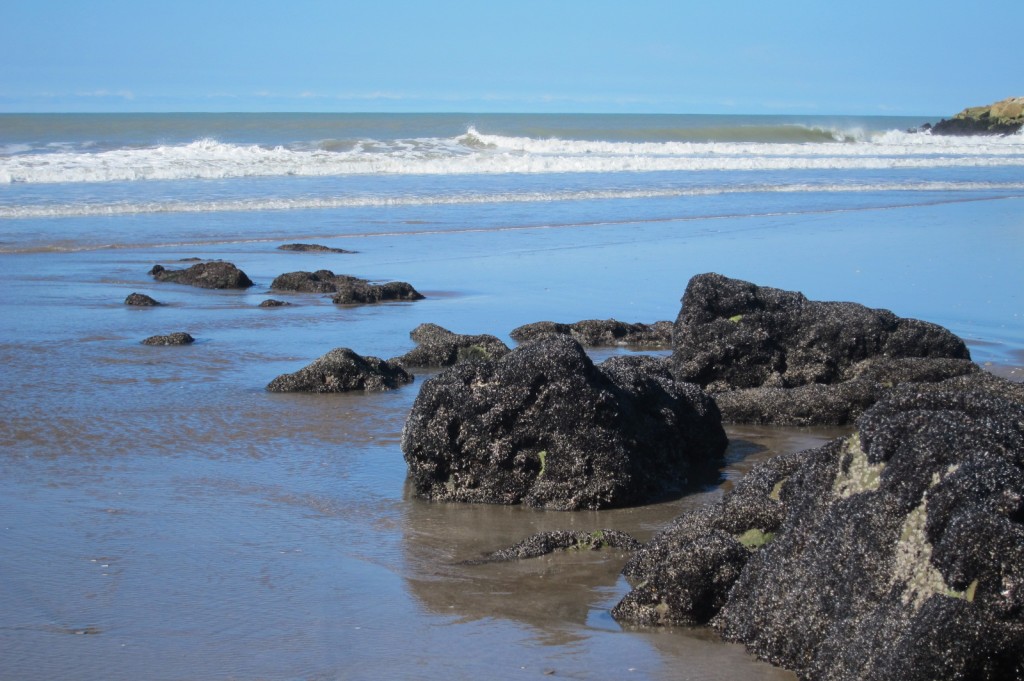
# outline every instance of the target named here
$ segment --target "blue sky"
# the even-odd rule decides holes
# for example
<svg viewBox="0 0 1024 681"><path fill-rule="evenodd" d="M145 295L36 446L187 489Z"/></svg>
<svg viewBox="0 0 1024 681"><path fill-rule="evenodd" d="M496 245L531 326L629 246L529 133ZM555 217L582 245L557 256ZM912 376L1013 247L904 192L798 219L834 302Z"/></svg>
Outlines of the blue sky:
<svg viewBox="0 0 1024 681"><path fill-rule="evenodd" d="M1024 1L1000 0L951 8L948 2L828 2L595 0L423 1L214 0L134 1L3 0L0 13L0 112L51 111L391 111L757 113L950 115L966 107L1024 94L1020 47Z"/></svg>

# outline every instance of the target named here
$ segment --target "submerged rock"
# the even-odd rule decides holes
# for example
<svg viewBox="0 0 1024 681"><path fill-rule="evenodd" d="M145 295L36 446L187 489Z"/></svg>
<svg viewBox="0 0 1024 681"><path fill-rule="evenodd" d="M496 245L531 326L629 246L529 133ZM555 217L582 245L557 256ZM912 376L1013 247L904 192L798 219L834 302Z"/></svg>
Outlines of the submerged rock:
<svg viewBox="0 0 1024 681"><path fill-rule="evenodd" d="M672 343L672 322L661 321L650 324L621 322L613 319L607 320L585 320L570 324L565 324L547 321L532 323L518 327L509 334L511 338L520 343L535 339L543 335L552 334L569 335L582 345L591 347L606 346L624 346L652 348L670 348Z"/></svg>
<svg viewBox="0 0 1024 681"><path fill-rule="evenodd" d="M641 503L683 490L688 485L716 475L727 443L716 406L697 386L674 382L664 361L651 357L617 357L595 366L578 343L565 336L547 336L518 347L500 359L459 364L424 382L403 431L402 447L416 493L431 500L518 504L565 510L603 508Z"/></svg>
<svg viewBox="0 0 1024 681"><path fill-rule="evenodd" d="M274 279L271 285L271 290L316 293L331 293L333 302L337 304L361 304L391 301L413 301L425 298L406 282L390 282L383 284L374 284L366 280L347 275L339 275L329 270L319 270L314 272L300 271L283 274Z"/></svg>
<svg viewBox="0 0 1024 681"><path fill-rule="evenodd" d="M966 108L951 119L944 119L929 128L932 134L949 135L991 135L996 134L1003 135L1017 133L1024 125L1024 97L1012 97L989 105Z"/></svg>
<svg viewBox="0 0 1024 681"><path fill-rule="evenodd" d="M728 639L743 642L761 658L795 671L801 678L930 680L959 678L1014 679L1024 678L1024 387L984 374L971 374L936 383L900 386L858 418L855 432L817 449L777 458L759 466L717 505L684 516L638 553L626 570L637 586L612 612L619 620L645 624L710 622Z"/></svg>
<svg viewBox="0 0 1024 681"><path fill-rule="evenodd" d="M182 345L190 344L194 342L194 338L189 334L185 332L176 332L166 335L155 335L144 339L141 343L147 345L161 346Z"/></svg>
<svg viewBox="0 0 1024 681"><path fill-rule="evenodd" d="M286 306L290 306L292 303L275 299L267 299L259 303L258 307L263 308L274 308Z"/></svg>
<svg viewBox="0 0 1024 681"><path fill-rule="evenodd" d="M912 382L934 381L977 370L963 341L939 325L898 317L887 310L873 309L855 303L810 301L800 293L765 287L715 274L701 274L690 280L673 333L672 369L678 380L694 382L714 393L727 420L796 425L848 423L896 385Z"/></svg>
<svg viewBox="0 0 1024 681"><path fill-rule="evenodd" d="M150 270L149 274L159 281L176 283L211 289L244 289L250 287L254 284L244 272L231 263L219 261L201 262L186 269L168 269L160 265L156 265Z"/></svg>
<svg viewBox="0 0 1024 681"><path fill-rule="evenodd" d="M456 334L436 324L425 323L420 325L410 333L410 337L418 344L416 348L393 360L403 366L422 367L441 367L454 365L460 362L487 359L498 359L510 351L507 345L495 336L484 334L472 335Z"/></svg>
<svg viewBox="0 0 1024 681"><path fill-rule="evenodd" d="M124 302L125 305L146 307L151 306L159 306L164 305L148 295L134 292L127 296Z"/></svg>
<svg viewBox="0 0 1024 681"><path fill-rule="evenodd" d="M627 533L611 529L604 529L591 532L576 530L561 530L538 533L510 547L496 551L476 560L468 561L467 564L480 564L534 558L544 556L559 550L595 551L607 548L615 548L627 551L634 551L642 547L641 543Z"/></svg>
<svg viewBox="0 0 1024 681"><path fill-rule="evenodd" d="M270 392L297 392L330 393L353 391L383 391L397 388L413 381L413 376L397 365L372 356L361 356L347 348L337 348L327 353L299 371L279 376L267 385L266 390Z"/></svg>
<svg viewBox="0 0 1024 681"><path fill-rule="evenodd" d="M317 244L292 243L290 244L283 244L276 247L281 250L297 252L332 253L343 254L352 254L356 252L339 248L329 247Z"/></svg>

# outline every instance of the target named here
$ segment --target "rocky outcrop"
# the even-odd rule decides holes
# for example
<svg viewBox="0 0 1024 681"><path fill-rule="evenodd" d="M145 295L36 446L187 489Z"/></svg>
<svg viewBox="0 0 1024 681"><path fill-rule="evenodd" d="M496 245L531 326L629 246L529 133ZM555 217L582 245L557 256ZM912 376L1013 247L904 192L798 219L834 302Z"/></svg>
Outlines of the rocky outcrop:
<svg viewBox="0 0 1024 681"><path fill-rule="evenodd" d="M243 289L253 286L253 283L244 272L231 263L221 261L199 262L186 269L168 269L160 265L155 265L148 273L158 281L175 283L210 289Z"/></svg>
<svg viewBox="0 0 1024 681"><path fill-rule="evenodd" d="M939 325L898 317L887 310L873 309L855 303L810 301L800 293L761 286L711 273L694 276L687 286L681 310L674 327L672 365L677 380L697 383L715 394L728 420L780 424L846 424L894 387L906 382L935 381L975 370L963 341Z"/></svg>
<svg viewBox="0 0 1024 681"><path fill-rule="evenodd" d="M391 301L413 301L425 298L406 282L390 282L383 284L374 284L366 280L347 275L339 275L329 270L319 270L314 272L300 271L283 274L275 278L271 285L271 290L313 293L332 293L332 301L337 304L364 304Z"/></svg>
<svg viewBox="0 0 1024 681"><path fill-rule="evenodd" d="M520 344L547 334L556 334L569 335L582 345L589 347L610 346L621 346L640 347L652 349L670 348L672 341L672 322L662 321L651 324L621 322L613 319L606 320L585 320L570 324L565 324L547 321L532 323L518 327L510 333L510 337Z"/></svg>
<svg viewBox="0 0 1024 681"><path fill-rule="evenodd" d="M526 343L499 359L458 364L424 382L404 428L402 447L416 493L431 500L515 504L519 503L558 510L597 509L641 503L683 490L688 485L715 475L727 443L716 406L697 386L673 381L666 362L652 357L617 357L595 366L577 341L557 334Z"/></svg>
<svg viewBox="0 0 1024 681"><path fill-rule="evenodd" d="M1010 134L1018 132L1024 125L1024 97L1013 97L985 106L969 107L950 119L944 119L930 127L931 133L943 135Z"/></svg>
<svg viewBox="0 0 1024 681"><path fill-rule="evenodd" d="M979 372L929 384L912 384L898 388L859 417L854 433L815 450L777 457L759 466L718 504L683 516L635 555L626 570L636 587L612 612L620 621L644 624L692 624L710 621L728 639L743 642L761 658L793 670L803 679L1019 679L1024 670L1024 387Z"/></svg>
<svg viewBox="0 0 1024 681"><path fill-rule="evenodd" d="M296 252L319 253L352 254L356 251L350 251L345 249L329 247L317 244L292 243L279 245L277 249L282 250Z"/></svg>
<svg viewBox="0 0 1024 681"><path fill-rule="evenodd" d="M146 307L159 306L164 305L148 295L134 292L127 296L124 302L124 305Z"/></svg>
<svg viewBox="0 0 1024 681"><path fill-rule="evenodd" d="M353 391L381 391L393 389L412 382L413 376L396 364L371 356L364 357L347 348L336 348L297 372L278 376L265 387L268 392L294 392L333 393Z"/></svg>
<svg viewBox="0 0 1024 681"><path fill-rule="evenodd" d="M426 323L418 326L410 333L410 337L417 343L417 347L405 354L392 360L403 366L412 367L442 367L451 366L460 362L487 359L498 359L510 351L507 345L495 336L484 334L470 335L454 333L436 324Z"/></svg>
<svg viewBox="0 0 1024 681"><path fill-rule="evenodd" d="M175 332L167 335L156 335L148 337L140 342L145 345L158 346L186 345L194 343L194 339L191 335L185 332Z"/></svg>

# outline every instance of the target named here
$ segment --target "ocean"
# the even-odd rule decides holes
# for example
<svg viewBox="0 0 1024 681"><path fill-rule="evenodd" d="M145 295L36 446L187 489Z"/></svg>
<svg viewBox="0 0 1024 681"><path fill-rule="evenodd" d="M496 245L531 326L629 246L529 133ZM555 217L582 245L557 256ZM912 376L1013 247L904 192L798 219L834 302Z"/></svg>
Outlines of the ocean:
<svg viewBox="0 0 1024 681"><path fill-rule="evenodd" d="M617 573L626 559L617 553L564 554L506 565L466 566L462 562L547 529L623 529L645 540L682 510L713 501L760 458L826 441L835 430L734 427L721 484L672 502L618 511L559 513L508 507L427 504L409 493L399 441L404 421L427 370L410 386L379 394L287 395L265 393L265 384L339 346L386 359L410 350L410 330L429 321L461 333L507 334L525 322L615 318L633 323L675 319L688 278L709 271L804 293L811 299L849 300L942 324L965 338L977 362L1010 375L1024 364L1024 136L945 138L912 130L937 118L820 116L392 114L70 114L0 115L0 540L0 677L22 679L276 679L481 678L792 679L705 630L622 630L607 613L629 587ZM345 308L316 295L270 293L269 284L280 273L318 268L381 281L406 280L427 297L423 301ZM229 260L256 282L246 291L212 291L154 281L146 274L154 264L183 268L189 258ZM197 339L190 347L141 346L143 337L186 330ZM354 250L351 254L285 252L276 246L297 241ZM122 301L137 290L166 304L155 309L128 308ZM258 308L269 296L288 300L290 307ZM628 349L593 349L595 362Z"/></svg>

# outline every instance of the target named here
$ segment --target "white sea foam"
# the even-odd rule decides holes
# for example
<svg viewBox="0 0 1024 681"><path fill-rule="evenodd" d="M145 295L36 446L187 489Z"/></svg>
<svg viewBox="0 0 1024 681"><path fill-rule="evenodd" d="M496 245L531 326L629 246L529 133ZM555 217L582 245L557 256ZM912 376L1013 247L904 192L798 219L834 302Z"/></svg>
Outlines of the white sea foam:
<svg viewBox="0 0 1024 681"><path fill-rule="evenodd" d="M457 138L431 138L389 141L363 140L347 148L295 148L232 144L204 138L187 144L94 151L55 151L43 153L20 153L0 157L0 183L77 183L147 180L216 179L272 176L425 175L579 173L732 170L863 169L1024 166L1024 135L996 137L941 137L923 133L887 132L852 141L850 130L839 134L846 141L807 143L721 142L618 142L514 137L485 134L472 128Z"/></svg>
<svg viewBox="0 0 1024 681"><path fill-rule="evenodd" d="M408 196L389 197L368 195L354 196L252 198L200 201L168 200L164 201L0 206L0 219L109 216L137 214L276 211L341 208L392 207L518 203L537 203L567 201L589 201L623 199L650 199L737 194L808 193L860 193L906 191L911 192L1024 191L1024 183L944 182L911 182L905 183L827 184L809 184L803 183L719 186L698 188L587 190L544 192L518 192Z"/></svg>

